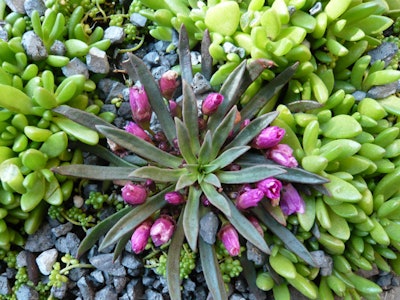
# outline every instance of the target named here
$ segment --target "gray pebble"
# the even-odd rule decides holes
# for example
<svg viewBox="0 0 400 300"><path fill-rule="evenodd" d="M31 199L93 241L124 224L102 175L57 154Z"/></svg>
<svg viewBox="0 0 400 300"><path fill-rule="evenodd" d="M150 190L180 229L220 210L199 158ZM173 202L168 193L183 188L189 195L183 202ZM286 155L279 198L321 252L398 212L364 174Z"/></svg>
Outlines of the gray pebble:
<svg viewBox="0 0 400 300"><path fill-rule="evenodd" d="M115 290L118 294L122 292L124 289L129 279L127 277L121 276L113 276L113 285L115 289Z"/></svg>
<svg viewBox="0 0 400 300"><path fill-rule="evenodd" d="M128 298L131 299L141 299L145 298L143 296L144 290L143 285L140 279L136 279L134 278L128 282L126 289Z"/></svg>
<svg viewBox="0 0 400 300"><path fill-rule="evenodd" d="M390 273L379 277L376 283L384 289L388 289L388 288L391 284L393 275Z"/></svg>
<svg viewBox="0 0 400 300"><path fill-rule="evenodd" d="M229 297L229 300L246 300L242 295L235 293L233 294Z"/></svg>
<svg viewBox="0 0 400 300"><path fill-rule="evenodd" d="M5 30L4 29L1 25L0 28L0 39L1 39L7 42L8 40L8 32Z"/></svg>
<svg viewBox="0 0 400 300"><path fill-rule="evenodd" d="M372 50L368 51L368 55L372 56L371 57L371 61L370 64L372 65L375 61L380 60L384 61L386 66L389 64L398 51L399 50L397 44L390 42L384 42Z"/></svg>
<svg viewBox="0 0 400 300"><path fill-rule="evenodd" d="M246 244L246 248L247 248L246 252L247 258L248 260L254 262L254 264L260 266L264 264L266 260L266 254L256 247L251 243L247 241Z"/></svg>
<svg viewBox="0 0 400 300"><path fill-rule="evenodd" d="M193 292L195 291L196 287L196 283L189 278L187 279L183 282L183 287L186 291Z"/></svg>
<svg viewBox="0 0 400 300"><path fill-rule="evenodd" d="M11 286L9 281L7 277L2 275L0 277L0 295L6 295L11 293Z"/></svg>
<svg viewBox="0 0 400 300"><path fill-rule="evenodd" d="M62 224L61 224L56 227L52 228L51 231L56 238L60 237L65 235L73 229L73 224L69 222L67 222Z"/></svg>
<svg viewBox="0 0 400 300"><path fill-rule="evenodd" d="M43 275L49 275L51 272L52 268L54 264L57 260L58 255L58 251L57 250L53 248L54 249L50 249L43 252L36 258L36 262L38 267L40 271Z"/></svg>
<svg viewBox="0 0 400 300"><path fill-rule="evenodd" d="M25 50L28 57L34 61L38 61L46 59L48 57L48 53L45 47L41 38L33 31L26 31L22 36L22 42L21 40L22 45Z"/></svg>
<svg viewBox="0 0 400 300"><path fill-rule="evenodd" d="M311 255L316 264L320 267L320 272L321 276L327 276L332 274L333 266L333 262L332 258L323 251L321 250L317 250L319 251L314 251L310 252Z"/></svg>
<svg viewBox="0 0 400 300"><path fill-rule="evenodd" d="M105 282L105 279L102 271L98 270L96 270L90 273L90 274L96 282L101 284Z"/></svg>
<svg viewBox="0 0 400 300"><path fill-rule="evenodd" d="M143 62L150 66L156 66L158 65L160 61L160 57L158 53L156 51L152 51L148 53L143 57Z"/></svg>
<svg viewBox="0 0 400 300"><path fill-rule="evenodd" d="M55 246L59 252L71 254L72 256L76 256L80 242L80 241L76 234L74 233L69 232L65 237L61 237L56 240Z"/></svg>
<svg viewBox="0 0 400 300"><path fill-rule="evenodd" d="M108 253L110 254L102 254L94 256L89 259L90 263L98 269L104 272L114 276L124 276L126 275L126 271L125 269L117 259L117 261L113 261L114 254L112 253Z"/></svg>
<svg viewBox="0 0 400 300"><path fill-rule="evenodd" d="M42 16L44 15L47 8L43 0L25 0L24 3L24 9L26 13L30 18L31 16L31 15L34 10L38 11L39 15Z"/></svg>
<svg viewBox="0 0 400 300"><path fill-rule="evenodd" d="M54 55L58 55L62 56L65 55L66 51L66 49L65 45L62 41L58 40L56 40L50 48L50 53Z"/></svg>
<svg viewBox="0 0 400 300"><path fill-rule="evenodd" d="M67 284L64 282L63 282L60 287L52 286L51 290L51 294L57 299L64 299L66 293L68 289Z"/></svg>
<svg viewBox="0 0 400 300"><path fill-rule="evenodd" d="M107 286L95 293L95 300L116 300L118 299L118 295L117 294L113 288L109 286Z"/></svg>
<svg viewBox="0 0 400 300"><path fill-rule="evenodd" d="M169 67L167 67L162 65L157 67L156 67L151 70L151 72L155 80L159 80L163 74L169 70Z"/></svg>
<svg viewBox="0 0 400 300"><path fill-rule="evenodd" d="M86 56L86 63L89 70L95 73L102 74L106 74L110 71L110 67L106 52L95 47L91 47L93 48L90 48L89 52Z"/></svg>
<svg viewBox="0 0 400 300"><path fill-rule="evenodd" d="M88 78L89 80L89 73L88 66L79 59L80 58L74 57L75 58L71 59L67 65L61 68L62 71L65 76L68 77L74 75L81 74L85 76L87 80Z"/></svg>
<svg viewBox="0 0 400 300"><path fill-rule="evenodd" d="M134 269L141 269L143 266L142 260L133 254L129 253L127 253L123 255L121 262L121 264L127 268Z"/></svg>
<svg viewBox="0 0 400 300"><path fill-rule="evenodd" d="M214 244L216 239L216 235L218 228L219 224L218 217L212 212L210 212L206 214L200 219L200 228L199 232L204 241L210 244Z"/></svg>
<svg viewBox="0 0 400 300"><path fill-rule="evenodd" d="M20 13L21 14L25 14L25 10L24 5L25 0L6 0L6 3L9 8L14 12Z"/></svg>
<svg viewBox="0 0 400 300"><path fill-rule="evenodd" d="M119 44L123 42L125 38L125 33L122 27L118 26L110 26L104 31L104 35L103 39L108 39L110 40L112 44Z"/></svg>
<svg viewBox="0 0 400 300"><path fill-rule="evenodd" d="M39 299L39 295L37 291L32 287L27 286L29 285L24 284L17 290L16 295L17 300L28 300L26 299L33 300L37 300Z"/></svg>
<svg viewBox="0 0 400 300"><path fill-rule="evenodd" d="M354 95L355 101L359 101L363 100L367 96L366 92L358 90L352 93L353 97Z"/></svg>
<svg viewBox="0 0 400 300"><path fill-rule="evenodd" d="M89 300L93 300L95 295L95 292L93 287L89 280L88 281L87 277L83 277L78 280L77 285L81 294L82 298L82 299Z"/></svg>
<svg viewBox="0 0 400 300"><path fill-rule="evenodd" d="M147 19L147 18L138 13L132 13L130 17L130 22L134 25L140 27L144 27L146 25Z"/></svg>
<svg viewBox="0 0 400 300"><path fill-rule="evenodd" d="M398 86L399 82L397 81L387 84L378 86L375 86L368 90L367 94L367 98L368 97L375 99L380 99L385 98L396 93Z"/></svg>
<svg viewBox="0 0 400 300"><path fill-rule="evenodd" d="M162 294L153 290L149 289L148 288L145 292L146 299L159 300L163 300L163 298Z"/></svg>
<svg viewBox="0 0 400 300"><path fill-rule="evenodd" d="M41 227L40 227L38 231L37 231L33 234L28 236L25 246L25 250L27 250L33 252L41 252L47 250L51 248L55 245L55 241L52 234L50 225L49 224L45 224Z"/></svg>

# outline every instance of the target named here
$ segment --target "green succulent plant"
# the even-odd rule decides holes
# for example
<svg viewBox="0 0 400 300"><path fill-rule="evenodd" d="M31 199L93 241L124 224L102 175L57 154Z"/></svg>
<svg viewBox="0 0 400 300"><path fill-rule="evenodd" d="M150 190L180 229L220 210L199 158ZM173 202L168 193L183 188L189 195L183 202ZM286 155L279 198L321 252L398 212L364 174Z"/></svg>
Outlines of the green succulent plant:
<svg viewBox="0 0 400 300"><path fill-rule="evenodd" d="M255 183L269 177L305 186L322 188L327 179L297 167L285 167L266 159L263 152L250 146L254 138L276 118L278 112L271 112L257 116L260 110L281 91L297 68L297 64L290 66L263 88L243 107L238 105L241 96L251 83L267 68L274 65L270 60L243 61L232 73L218 91L225 99L209 117L199 113L197 100L191 84L193 77L188 38L185 27L181 27L178 51L182 82L182 117L173 118L156 82L144 63L133 54L128 54L128 58L122 64L131 78L138 78L144 87L150 104L172 151L164 151L153 144L114 126L91 114L64 105L54 108L55 112L97 131L108 139L140 157L143 164L135 165L107 151L101 146L85 146L87 150L91 150L110 161L111 166L77 165L61 166L53 169L54 173L97 180L126 180L140 182L150 179L156 183L156 188L143 204L126 207L98 224L83 240L78 251L79 256L92 247L101 236L105 235L99 250L115 244L115 259L119 256L136 228L151 217L167 210L169 206L163 197L173 191L181 191L186 197L185 204L171 208L171 213L176 220L176 228L169 244L166 269L169 291L173 299L180 299L180 275L179 268L180 250L186 241L192 251L198 252L206 280L214 299L227 299L226 292L217 261L215 246L201 238L199 221L208 211L214 211L223 222L232 224L242 237L266 254L272 253L267 242L247 217L253 214L291 250L311 266L317 265L308 251L292 232L279 223L270 212L271 207L264 198L258 206L250 210L242 211L236 207L229 192L235 191L244 184ZM210 42L209 35L205 32L202 45L202 72L208 80L212 73L212 60L208 52ZM244 263L247 267L246 276L255 283L255 269ZM247 119L251 122L243 128L237 121L239 114L242 120ZM211 205L204 205L201 198L205 196ZM233 164L240 165L239 170L227 168ZM281 212L279 207L275 207L274 212ZM199 126L199 117L202 121Z"/></svg>

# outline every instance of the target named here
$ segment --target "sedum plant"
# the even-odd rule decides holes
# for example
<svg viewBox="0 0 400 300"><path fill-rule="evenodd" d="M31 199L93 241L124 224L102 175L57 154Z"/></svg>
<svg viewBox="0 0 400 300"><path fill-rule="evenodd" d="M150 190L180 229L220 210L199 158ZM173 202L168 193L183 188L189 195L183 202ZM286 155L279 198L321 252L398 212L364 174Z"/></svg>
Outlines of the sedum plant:
<svg viewBox="0 0 400 300"><path fill-rule="evenodd" d="M131 79L139 81L142 87L131 87L131 103L134 122L130 122L123 130L113 126L94 115L66 106L59 106L53 110L95 130L106 137L111 148L120 155L122 148L137 155L136 164L101 151L96 152L106 158L111 158L111 166L74 165L57 167L52 170L58 174L101 180L122 180L126 182L121 191L123 199L130 205L104 220L91 230L79 246L79 256L88 250L105 234L99 249L116 244L114 252L116 260L130 239L134 253L143 252L150 237L155 247L167 247L166 275L170 294L173 299L180 299L180 260L182 247L187 243L191 250L198 253L205 278L214 299L227 299L226 292L216 252L217 245L222 242L230 256L240 255L244 240L266 255L272 254L260 222L307 264L316 267L316 263L306 248L285 225L287 215L304 212L304 202L300 194L309 188L316 187L322 190L326 179L297 167L295 155L289 146L280 142L285 135L285 130L276 126L269 126L279 113L273 112L257 115L267 102L276 97L296 70L297 64L289 67L262 89L243 107L239 106L240 97L252 82L266 69L275 66L272 61L262 59L242 62L225 81L218 92L210 91L198 99L191 84L194 78L190 58L190 51L186 29L181 27L178 51L180 59L182 96L181 101L167 100L144 63L133 54L129 54L123 65ZM202 73L208 81L212 73L212 61L208 51L210 40L206 31L202 46ZM247 278L254 288L256 269L243 254L241 260ZM204 232L203 218L211 215L218 219L219 227L213 232Z"/></svg>

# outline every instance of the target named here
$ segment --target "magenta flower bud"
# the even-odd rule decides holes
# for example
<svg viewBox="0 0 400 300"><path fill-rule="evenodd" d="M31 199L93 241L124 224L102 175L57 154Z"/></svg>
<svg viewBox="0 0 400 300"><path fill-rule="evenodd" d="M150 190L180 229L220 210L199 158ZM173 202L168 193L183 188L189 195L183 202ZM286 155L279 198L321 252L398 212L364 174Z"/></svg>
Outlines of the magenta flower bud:
<svg viewBox="0 0 400 300"><path fill-rule="evenodd" d="M172 192L170 192L166 193L164 197L166 201L170 204L174 205L178 205L184 203L185 201L184 196L180 193L176 191Z"/></svg>
<svg viewBox="0 0 400 300"><path fill-rule="evenodd" d="M156 247L157 247L164 244L169 241L173 234L175 229L175 222L171 216L167 215L161 215L153 224L151 227L150 231L150 235L153 242Z"/></svg>
<svg viewBox="0 0 400 300"><path fill-rule="evenodd" d="M171 100L169 100L169 110L172 117L177 117L178 115L178 105L175 101Z"/></svg>
<svg viewBox="0 0 400 300"><path fill-rule="evenodd" d="M284 185L281 191L281 196L280 205L282 212L286 215L290 215L294 213L304 213L305 211L305 205L304 201L292 184L289 183Z"/></svg>
<svg viewBox="0 0 400 300"><path fill-rule="evenodd" d="M288 145L284 144L279 144L275 146L271 148L270 148L267 154L267 158L271 159L277 163L284 166L289 167L295 167L299 166L297 161L293 155L293 150Z"/></svg>
<svg viewBox="0 0 400 300"><path fill-rule="evenodd" d="M179 85L178 74L177 72L172 70L168 70L168 71L164 73L161 77L159 81L159 85L161 92L162 95L167 99L171 99L175 91Z"/></svg>
<svg viewBox="0 0 400 300"><path fill-rule="evenodd" d="M264 232L260 224L259 225L259 221L253 216L248 216L248 219L253 225L260 234L262 236L264 236Z"/></svg>
<svg viewBox="0 0 400 300"><path fill-rule="evenodd" d="M144 203L147 197L147 192L146 188L140 185L132 183L133 182L127 182L121 190L123 199L127 204L134 205L140 204Z"/></svg>
<svg viewBox="0 0 400 300"><path fill-rule="evenodd" d="M236 256L240 254L240 247L239 238L238 234L236 230L230 223L223 225L218 234L218 236L221 241L230 255L232 256Z"/></svg>
<svg viewBox="0 0 400 300"><path fill-rule="evenodd" d="M134 253L138 254L142 252L145 248L147 244L148 240L150 236L150 230L152 223L149 219L140 224L134 231L131 237L131 246Z"/></svg>
<svg viewBox="0 0 400 300"><path fill-rule="evenodd" d="M246 209L250 207L254 207L258 205L258 204L264 196L264 193L259 189L251 189L247 191L246 191L238 196L236 200L236 206L240 209Z"/></svg>
<svg viewBox="0 0 400 300"><path fill-rule="evenodd" d="M250 123L250 119L246 119L241 123L240 128L241 129L242 129L249 125Z"/></svg>
<svg viewBox="0 0 400 300"><path fill-rule="evenodd" d="M149 122L151 118L152 113L152 109L148 100L147 94L142 86L138 87L139 86L134 86L129 89L129 99L132 113L132 117L133 119L136 123L140 123Z"/></svg>
<svg viewBox="0 0 400 300"><path fill-rule="evenodd" d="M252 146L255 148L260 149L265 149L270 148L276 145L281 141L284 136L286 132L285 129L281 128L277 126L269 126L261 131L254 139L252 142Z"/></svg>
<svg viewBox="0 0 400 300"><path fill-rule="evenodd" d="M214 113L218 108L224 99L224 97L222 94L216 93L211 93L207 95L207 97L203 100L202 107L202 111L204 115L210 115Z"/></svg>
<svg viewBox="0 0 400 300"><path fill-rule="evenodd" d="M274 178L270 177L272 178L267 178L257 183L257 188L261 190L268 199L270 199L273 206L277 206L279 203L281 188L282 188L282 184L278 179Z"/></svg>
<svg viewBox="0 0 400 300"><path fill-rule="evenodd" d="M152 141L150 137L140 126L133 122L129 122L124 128L126 131L148 142L152 143Z"/></svg>

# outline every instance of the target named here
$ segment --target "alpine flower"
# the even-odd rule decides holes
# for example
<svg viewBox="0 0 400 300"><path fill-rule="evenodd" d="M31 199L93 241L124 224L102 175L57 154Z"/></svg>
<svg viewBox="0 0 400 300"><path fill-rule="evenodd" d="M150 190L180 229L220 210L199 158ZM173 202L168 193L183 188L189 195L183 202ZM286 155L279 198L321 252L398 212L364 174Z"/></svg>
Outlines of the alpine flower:
<svg viewBox="0 0 400 300"><path fill-rule="evenodd" d="M150 236L150 230L152 223L150 220L146 220L137 227L133 233L131 237L131 247L134 253L137 254L141 253L145 248L147 244L148 240Z"/></svg>
<svg viewBox="0 0 400 300"><path fill-rule="evenodd" d="M297 167L298 163L296 159L293 155L293 151L289 145L285 144L277 144L277 145L269 149L268 150L267 154L267 158L271 159L277 163L284 166L289 167Z"/></svg>
<svg viewBox="0 0 400 300"><path fill-rule="evenodd" d="M140 185L132 183L133 182L127 182L121 190L123 200L128 204L132 205L143 204L145 201L147 197L147 192L146 188Z"/></svg>
<svg viewBox="0 0 400 300"><path fill-rule="evenodd" d="M150 137L140 126L133 122L129 122L124 128L126 131L148 142L152 143L152 141Z"/></svg>
<svg viewBox="0 0 400 300"><path fill-rule="evenodd" d="M235 228L229 223L228 223L224 225L223 225L218 234L219 238L230 255L231 256L236 256L240 254L240 248L239 237L237 232Z"/></svg>
<svg viewBox="0 0 400 300"><path fill-rule="evenodd" d="M164 197L166 201L170 204L174 205L178 205L184 203L185 201L184 196L180 193L176 191L172 192L166 193Z"/></svg>
<svg viewBox="0 0 400 300"><path fill-rule="evenodd" d="M305 203L304 201L296 189L291 183L286 183L288 184L283 185L281 196L280 205L282 212L286 215L290 215L294 213L304 213L305 211Z"/></svg>
<svg viewBox="0 0 400 300"><path fill-rule="evenodd" d="M281 141L284 136L286 132L285 129L281 128L277 126L269 126L262 130L254 139L252 143L252 147L259 149L267 149L275 146Z"/></svg>
<svg viewBox="0 0 400 300"><path fill-rule="evenodd" d="M150 121L152 113L152 109L149 102L147 95L144 89L144 87L140 86L132 86L129 90L129 99L132 115L132 119L137 123L147 123Z"/></svg>
<svg viewBox="0 0 400 300"><path fill-rule="evenodd" d="M168 242L172 236L174 232L175 228L175 222L171 216L167 215L161 215L153 224L151 227L150 231L150 235L153 242L156 247L160 246Z"/></svg>
<svg viewBox="0 0 400 300"><path fill-rule="evenodd" d="M207 97L203 100L202 107L202 111L204 115L210 115L214 113L215 113L219 106L223 101L224 100L224 96L222 94L218 93L211 93L207 95Z"/></svg>
<svg viewBox="0 0 400 300"><path fill-rule="evenodd" d="M236 200L236 206L240 209L246 209L250 207L254 207L257 206L259 201L264 197L264 193L259 189L255 188L257 189L251 189L244 192L239 195Z"/></svg>
<svg viewBox="0 0 400 300"><path fill-rule="evenodd" d="M166 98L167 99L171 99L175 91L179 85L178 74L177 72L172 70L168 70L168 71L164 73L161 77L159 81L159 85L162 96Z"/></svg>
<svg viewBox="0 0 400 300"><path fill-rule="evenodd" d="M266 197L271 200L271 204L276 207L279 203L280 195L282 184L278 179L274 178L270 177L272 178L267 178L257 183L257 188L263 192L265 196Z"/></svg>

